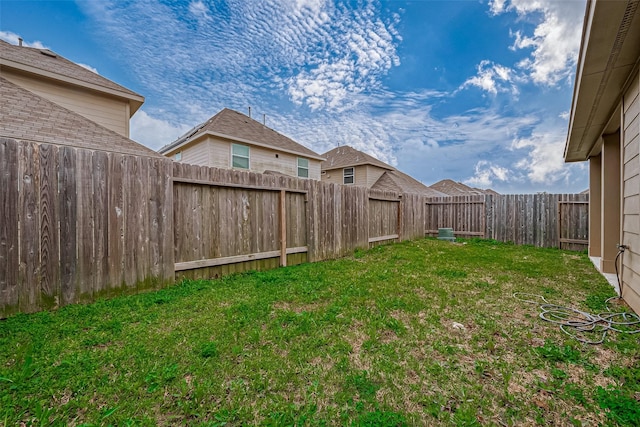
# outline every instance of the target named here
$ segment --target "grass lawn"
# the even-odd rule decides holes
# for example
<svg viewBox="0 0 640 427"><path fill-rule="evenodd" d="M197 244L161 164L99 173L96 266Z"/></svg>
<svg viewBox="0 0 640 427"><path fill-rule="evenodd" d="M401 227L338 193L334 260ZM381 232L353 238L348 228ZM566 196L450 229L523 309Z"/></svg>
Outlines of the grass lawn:
<svg viewBox="0 0 640 427"><path fill-rule="evenodd" d="M611 333L600 346L582 345L539 317L537 307L512 298L514 291L542 294L551 302L598 313L604 311L603 301L615 293L595 270L585 254L514 246L479 240L456 244L426 239L374 248L340 260L237 275L216 281L188 281L162 291L63 308L55 312L19 315L0 322L0 425L90 425L367 425L640 425L640 335Z"/></svg>

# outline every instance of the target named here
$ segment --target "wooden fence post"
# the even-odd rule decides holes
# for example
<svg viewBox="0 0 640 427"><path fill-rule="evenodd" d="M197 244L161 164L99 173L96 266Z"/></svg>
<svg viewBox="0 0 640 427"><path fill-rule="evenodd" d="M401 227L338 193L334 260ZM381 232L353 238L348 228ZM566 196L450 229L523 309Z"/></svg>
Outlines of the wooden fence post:
<svg viewBox="0 0 640 427"><path fill-rule="evenodd" d="M403 235L403 210L404 206L403 199L403 194L399 194L398 210L397 227L398 241L402 243Z"/></svg>
<svg viewBox="0 0 640 427"><path fill-rule="evenodd" d="M286 231L287 227L286 214L286 190L282 189L280 192L279 209L280 219L280 266L287 266L287 235Z"/></svg>

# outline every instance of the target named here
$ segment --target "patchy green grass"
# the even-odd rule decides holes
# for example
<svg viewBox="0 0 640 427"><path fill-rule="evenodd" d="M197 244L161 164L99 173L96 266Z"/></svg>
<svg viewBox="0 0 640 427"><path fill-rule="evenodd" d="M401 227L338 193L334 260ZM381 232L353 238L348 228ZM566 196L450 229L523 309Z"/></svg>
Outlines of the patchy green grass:
<svg viewBox="0 0 640 427"><path fill-rule="evenodd" d="M163 291L109 300L86 306L69 306L55 312L16 316L0 322L0 424L11 425L185 425L391 425L640 425L640 347L638 336L611 333L602 346L583 346L552 325L539 319L536 307L512 298L514 292L538 293L553 302L596 312L613 292L583 254L471 240L459 245L428 239L359 251L352 257L334 261L238 275L215 281L187 281Z"/></svg>

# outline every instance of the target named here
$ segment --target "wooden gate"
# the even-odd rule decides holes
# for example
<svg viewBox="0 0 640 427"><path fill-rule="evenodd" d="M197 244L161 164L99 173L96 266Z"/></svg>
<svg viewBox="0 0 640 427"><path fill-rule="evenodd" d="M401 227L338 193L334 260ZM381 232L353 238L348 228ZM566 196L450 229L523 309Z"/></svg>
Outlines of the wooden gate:
<svg viewBox="0 0 640 427"><path fill-rule="evenodd" d="M588 248L588 225L589 219L588 215L589 205L589 200L575 200L574 195L565 195L558 201L557 212L558 219L557 225L560 249L577 250L584 250Z"/></svg>

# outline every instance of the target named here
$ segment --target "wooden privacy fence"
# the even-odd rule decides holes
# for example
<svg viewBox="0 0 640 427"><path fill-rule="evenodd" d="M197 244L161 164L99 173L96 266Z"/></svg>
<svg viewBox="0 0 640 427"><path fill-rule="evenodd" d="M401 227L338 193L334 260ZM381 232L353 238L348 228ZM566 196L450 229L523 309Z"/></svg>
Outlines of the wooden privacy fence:
<svg viewBox="0 0 640 427"><path fill-rule="evenodd" d="M78 302L89 302L101 297L162 287L181 277L208 278L246 270L259 270L306 262L314 262L339 257L386 242L415 239L436 233L439 227L452 227L458 236L490 238L514 243L582 249L588 236L587 195L523 195L426 198L419 195L373 191L364 187L329 184L318 181L186 165L153 155L147 157L4 139L0 139L0 318L19 312L32 312Z"/></svg>
<svg viewBox="0 0 640 427"><path fill-rule="evenodd" d="M573 250L585 250L588 245L588 195L584 194L543 194L467 196L444 197L427 199L425 203L426 214L425 235L437 236L437 228L453 228L456 235L463 237L477 237L488 238L503 242L512 242L519 245L533 245L539 247L555 247Z"/></svg>
<svg viewBox="0 0 640 427"><path fill-rule="evenodd" d="M308 190L304 188L304 181L290 178L174 163L173 172L173 200L175 268L178 277L202 278L217 277L238 271L267 269L307 261L307 222L306 207Z"/></svg>
<svg viewBox="0 0 640 427"><path fill-rule="evenodd" d="M143 157L68 147L0 139L0 318L15 312L32 312L78 302L87 302L103 296L137 292L143 289L160 287L174 281L172 227L171 162L159 157Z"/></svg>
<svg viewBox="0 0 640 427"><path fill-rule="evenodd" d="M430 198L426 200L426 210L425 235L430 236L438 236L438 228L453 228L457 236L464 237L485 237L486 233L485 225L486 211L486 207L485 196L467 196L459 197L440 197Z"/></svg>

